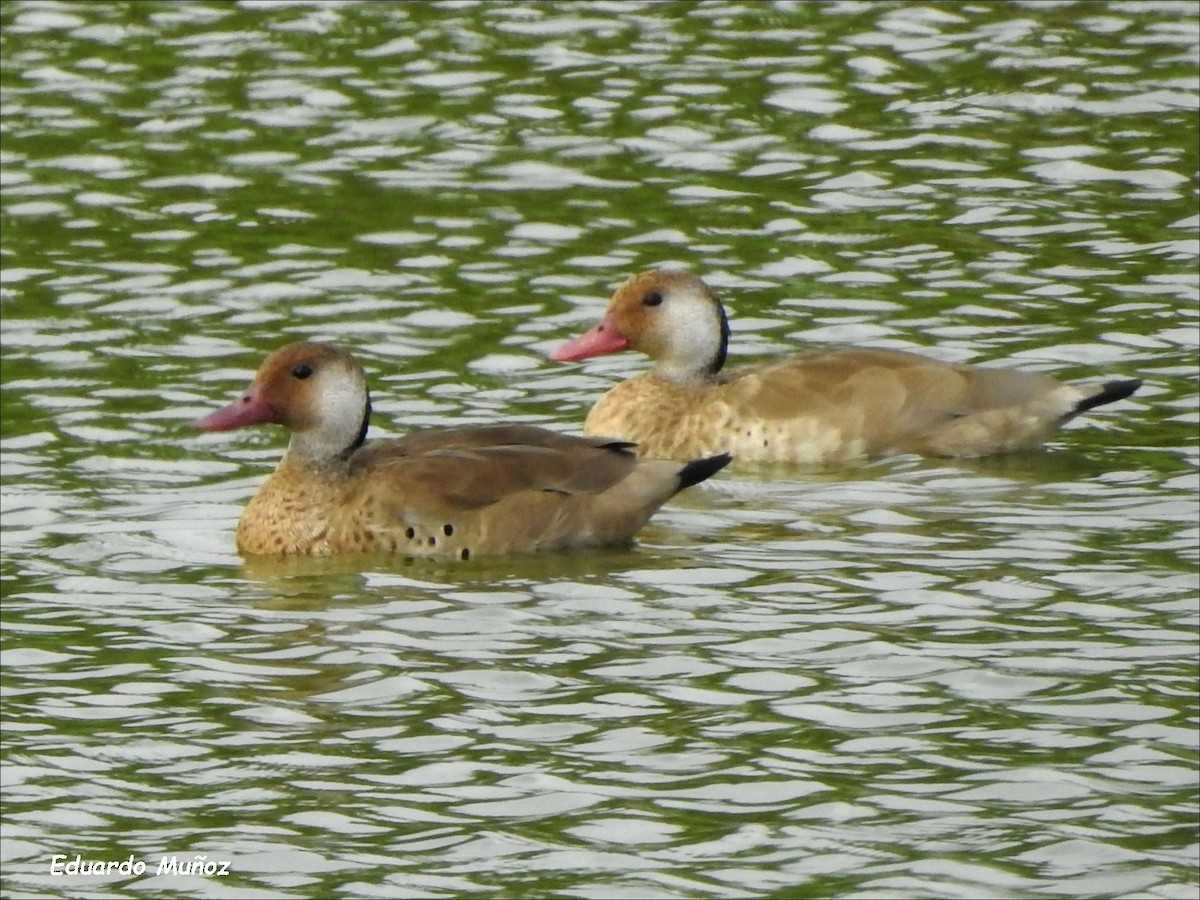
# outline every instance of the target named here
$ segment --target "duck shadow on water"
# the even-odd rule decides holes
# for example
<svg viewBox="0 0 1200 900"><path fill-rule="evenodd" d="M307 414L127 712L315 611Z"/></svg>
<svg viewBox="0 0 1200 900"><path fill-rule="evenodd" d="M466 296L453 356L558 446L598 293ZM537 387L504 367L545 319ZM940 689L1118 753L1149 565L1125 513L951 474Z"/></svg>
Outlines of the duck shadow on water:
<svg viewBox="0 0 1200 900"><path fill-rule="evenodd" d="M1142 464L1129 459L1122 460L1117 453L1108 450L1100 451L1093 448L1062 445L985 457L927 461L946 467L951 467L965 473L1032 483L1083 481L1099 478L1118 470L1126 470L1131 467L1140 468Z"/></svg>
<svg viewBox="0 0 1200 900"><path fill-rule="evenodd" d="M259 594L255 604L279 610L320 608L331 602L377 601L382 597L393 599L426 599L457 591L524 590L551 583L602 580L633 569L662 568L687 568L696 565L697 547L656 545L649 542L664 537L661 526L647 526L644 540L627 545L478 558L468 561L409 558L387 554L345 554L331 557L281 556L252 556L243 558L239 573Z"/></svg>
<svg viewBox="0 0 1200 900"><path fill-rule="evenodd" d="M1152 472L1161 468L1163 451L1137 447L1076 445L1064 442L1026 450L976 457L926 457L910 454L818 464L736 459L717 477L671 499L668 508L710 511L718 517L760 507L757 511L806 513L829 498L857 495L868 501L885 501L891 492L880 487L916 492L915 500L940 484L954 483L954 494L972 490L971 479L977 479L981 493L1003 485L1034 487L1098 481L1127 481L1153 477ZM837 503L828 512L837 513Z"/></svg>

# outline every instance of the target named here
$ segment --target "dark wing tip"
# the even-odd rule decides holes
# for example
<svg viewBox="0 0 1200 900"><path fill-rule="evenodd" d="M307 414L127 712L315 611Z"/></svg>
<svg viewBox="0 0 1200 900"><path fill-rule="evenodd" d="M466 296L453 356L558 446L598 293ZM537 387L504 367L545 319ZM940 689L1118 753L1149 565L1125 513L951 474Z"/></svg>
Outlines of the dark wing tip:
<svg viewBox="0 0 1200 900"><path fill-rule="evenodd" d="M728 465L732 460L732 456L726 452L715 456L690 461L684 465L679 474L679 490L695 485L707 479Z"/></svg>
<svg viewBox="0 0 1200 900"><path fill-rule="evenodd" d="M1077 404L1073 414L1078 414L1096 407L1129 397L1143 384L1139 378L1126 380L1112 381L1103 384L1098 392L1084 399Z"/></svg>
<svg viewBox="0 0 1200 900"><path fill-rule="evenodd" d="M634 455L637 447L637 443L629 441L617 439L604 439L595 446L628 455Z"/></svg>

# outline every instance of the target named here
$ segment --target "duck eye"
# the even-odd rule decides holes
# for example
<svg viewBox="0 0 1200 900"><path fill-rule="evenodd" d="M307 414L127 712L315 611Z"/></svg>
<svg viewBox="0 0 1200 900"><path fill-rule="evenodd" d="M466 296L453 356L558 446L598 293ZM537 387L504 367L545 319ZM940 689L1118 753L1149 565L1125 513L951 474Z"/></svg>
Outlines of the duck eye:
<svg viewBox="0 0 1200 900"><path fill-rule="evenodd" d="M651 292L644 297L642 302L645 306L652 307L660 305L663 301L662 295L658 292Z"/></svg>
<svg viewBox="0 0 1200 900"><path fill-rule="evenodd" d="M313 371L312 367L307 364L298 364L293 368L291 373L295 378L303 380L308 378L312 375Z"/></svg>

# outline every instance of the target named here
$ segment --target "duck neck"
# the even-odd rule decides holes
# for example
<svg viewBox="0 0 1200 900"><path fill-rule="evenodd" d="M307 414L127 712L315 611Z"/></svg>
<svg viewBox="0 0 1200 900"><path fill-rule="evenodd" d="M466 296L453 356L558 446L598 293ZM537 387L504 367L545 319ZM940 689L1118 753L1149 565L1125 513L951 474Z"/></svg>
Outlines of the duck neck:
<svg viewBox="0 0 1200 900"><path fill-rule="evenodd" d="M694 362L678 363L674 361L664 359L657 362L651 371L658 377L668 382L684 387L698 385L711 380L715 373L707 367L697 367Z"/></svg>
<svg viewBox="0 0 1200 900"><path fill-rule="evenodd" d="M715 354L711 359L707 368L706 373L709 378L715 378L724 366L726 360L730 331L728 318L723 306L717 301L717 309L720 326L720 336L719 345Z"/></svg>
<svg viewBox="0 0 1200 900"><path fill-rule="evenodd" d="M364 400L358 426L321 428L293 432L286 452L280 466L284 465L314 469L327 469L345 466L350 457L364 444L369 424L371 407L369 393Z"/></svg>

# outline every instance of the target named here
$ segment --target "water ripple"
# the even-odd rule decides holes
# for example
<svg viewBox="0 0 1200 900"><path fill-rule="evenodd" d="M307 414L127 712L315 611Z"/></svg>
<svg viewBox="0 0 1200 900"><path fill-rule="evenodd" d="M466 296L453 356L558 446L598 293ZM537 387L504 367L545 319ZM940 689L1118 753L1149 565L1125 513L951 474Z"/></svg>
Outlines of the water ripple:
<svg viewBox="0 0 1200 900"><path fill-rule="evenodd" d="M51 856L146 860L146 877L88 882L107 897L170 889L241 896L530 894L539 896L1194 895L1197 535L1196 227L1193 199L1196 15L1182 4L945 7L881 4L665 5L625 0L584 4L5 5L2 302L5 763L4 893L73 896L80 882L46 875ZM899 458L829 472L745 466L668 504L630 548L449 566L377 559L239 560L230 536L240 508L280 453L281 434L194 435L186 423L241 391L263 352L300 336L346 342L370 371L378 432L502 419L574 431L598 392L644 365L631 355L554 367L546 351L597 320L612 289L630 271L671 262L702 271L731 307L735 362L832 341L907 348L956 361L1017 365L1071 379L1141 376L1147 383L1130 401L1080 417L1043 452L956 463ZM232 860L232 880L153 875L163 855Z"/></svg>

